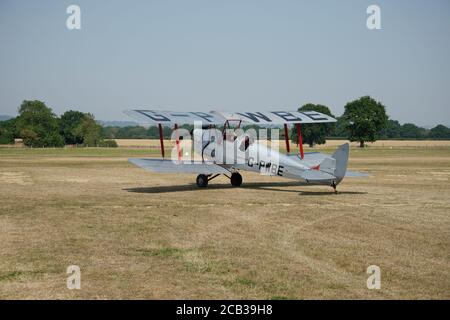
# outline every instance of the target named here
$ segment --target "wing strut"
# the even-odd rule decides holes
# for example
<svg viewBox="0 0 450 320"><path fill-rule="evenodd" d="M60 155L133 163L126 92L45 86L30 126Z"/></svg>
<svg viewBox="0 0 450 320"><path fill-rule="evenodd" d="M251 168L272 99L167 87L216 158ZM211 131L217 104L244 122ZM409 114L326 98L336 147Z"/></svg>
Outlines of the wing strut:
<svg viewBox="0 0 450 320"><path fill-rule="evenodd" d="M178 160L181 161L181 152L179 138L178 126L175 122L174 127L174 128L176 132L176 144L177 148Z"/></svg>
<svg viewBox="0 0 450 320"><path fill-rule="evenodd" d="M162 126L159 122L158 126L159 130L160 145L161 149L162 158L164 158L165 154L164 149L163 132Z"/></svg>
<svg viewBox="0 0 450 320"><path fill-rule="evenodd" d="M297 133L298 137L298 141L300 154L301 159L304 159L303 143L301 129L301 125L300 123L296 123Z"/></svg>
<svg viewBox="0 0 450 320"><path fill-rule="evenodd" d="M284 125L284 131L285 141L287 152L288 153L290 152L289 139L288 128L286 122Z"/></svg>

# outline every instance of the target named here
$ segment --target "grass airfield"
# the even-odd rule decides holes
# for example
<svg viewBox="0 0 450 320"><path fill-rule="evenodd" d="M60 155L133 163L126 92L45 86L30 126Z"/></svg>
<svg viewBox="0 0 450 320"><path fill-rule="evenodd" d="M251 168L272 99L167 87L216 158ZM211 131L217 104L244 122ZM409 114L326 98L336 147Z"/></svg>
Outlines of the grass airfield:
<svg viewBox="0 0 450 320"><path fill-rule="evenodd" d="M208 189L197 189L194 175L154 174L127 163L127 157L158 156L158 149L38 149L0 148L0 299L39 299L242 299L353 299L450 299L450 147L404 147L396 145L350 150L349 170L369 172L370 178L347 178L338 187L339 195L332 194L332 188L296 186L295 181L243 172L244 182L242 188L232 188L224 176L211 181ZM68 290L66 286L66 267L77 264L81 269L81 290ZM368 265L378 265L381 269L381 290L369 290L366 286ZM332 153L334 147L320 151Z"/></svg>

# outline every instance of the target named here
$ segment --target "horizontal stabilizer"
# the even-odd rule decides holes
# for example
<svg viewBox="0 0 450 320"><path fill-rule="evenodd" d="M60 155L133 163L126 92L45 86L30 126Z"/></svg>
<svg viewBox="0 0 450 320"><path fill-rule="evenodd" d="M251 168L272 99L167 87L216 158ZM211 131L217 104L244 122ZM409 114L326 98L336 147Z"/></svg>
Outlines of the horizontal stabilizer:
<svg viewBox="0 0 450 320"><path fill-rule="evenodd" d="M326 180L335 179L335 176L325 172L316 170L306 170L302 172L301 177L302 178L305 180L316 180L314 181L321 180Z"/></svg>
<svg viewBox="0 0 450 320"><path fill-rule="evenodd" d="M350 171L346 171L345 177L367 177L370 176L366 173L356 172Z"/></svg>
<svg viewBox="0 0 450 320"><path fill-rule="evenodd" d="M176 163L171 160L167 159L159 159L137 158L131 158L127 160L133 164L144 169L155 172L178 173L184 173L209 174L229 174L228 170L218 165L212 163L196 162L188 162Z"/></svg>
<svg viewBox="0 0 450 320"><path fill-rule="evenodd" d="M304 157L302 160L299 154L300 153L289 153L285 155L295 160L304 162L305 163L310 166L315 166L319 164L326 158L331 157L329 156L331 155L318 152L306 152L304 153Z"/></svg>

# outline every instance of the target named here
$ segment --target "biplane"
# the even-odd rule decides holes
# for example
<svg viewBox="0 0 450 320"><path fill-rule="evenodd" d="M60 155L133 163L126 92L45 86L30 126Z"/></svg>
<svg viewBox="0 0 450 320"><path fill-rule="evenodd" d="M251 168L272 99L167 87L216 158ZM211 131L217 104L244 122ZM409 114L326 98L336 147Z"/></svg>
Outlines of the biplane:
<svg viewBox="0 0 450 320"><path fill-rule="evenodd" d="M147 110L126 110L125 113L133 118L141 125L146 126L157 125L159 132L162 159L146 158L130 158L129 162L144 169L156 172L197 174L196 182L197 186L202 188L207 187L209 182L218 176L223 175L230 179L231 185L237 187L241 186L243 180L240 172L245 171L258 172L265 175L282 177L296 180L301 185L324 185L332 187L337 194L336 186L347 176L361 177L367 174L347 171L347 166L349 154L349 144L342 144L332 155L316 152L303 152L301 124L315 124L335 122L333 117L314 111L275 111L253 112L223 112L219 111L203 112L182 112ZM278 140L271 140L270 144L265 140L258 139L257 134L241 129L246 125L256 125L260 127L278 128L283 127L285 144L287 154L280 152L278 148L271 145ZM166 126L174 129L172 136L176 146L171 154L171 159L165 158L163 129ZM289 138L289 126L296 126L299 152L291 153ZM194 152L184 152L183 145L186 141L186 135L192 141ZM180 125L194 125L194 129L187 133L181 133Z"/></svg>

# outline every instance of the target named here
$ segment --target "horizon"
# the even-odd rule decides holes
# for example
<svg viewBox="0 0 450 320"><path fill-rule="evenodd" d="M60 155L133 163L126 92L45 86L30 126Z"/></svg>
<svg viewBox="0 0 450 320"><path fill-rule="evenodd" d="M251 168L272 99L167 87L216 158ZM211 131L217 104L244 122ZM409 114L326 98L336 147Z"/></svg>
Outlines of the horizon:
<svg viewBox="0 0 450 320"><path fill-rule="evenodd" d="M335 117L342 114L346 103L367 95L384 104L389 118L402 123L413 123L421 127L433 127L439 124L450 126L450 91L447 87L450 83L450 2L443 0L436 0L431 7L420 1L364 1L352 0L341 4L333 1L229 2L192 1L156 2L95 1L71 1L30 3L25 1L1 1L0 6L0 39L2 46L0 53L0 114L15 116L22 100L41 100L58 115L71 109L92 113L100 121L133 121L121 111L136 108L181 111L237 110L262 111L277 109L295 110L308 102L328 106ZM81 30L70 30L66 27L67 7L76 3L81 9ZM368 30L366 7L375 3L381 8L381 30Z"/></svg>
<svg viewBox="0 0 450 320"><path fill-rule="evenodd" d="M133 126L144 126L140 124L137 121L132 118L128 116L126 117L130 119L130 120L126 119L120 120L109 120L99 119L94 115L96 121L99 122L103 126L114 126L118 127ZM387 120L394 120L398 121L401 125L403 125L407 123L411 123L421 128L429 130L439 125L443 125L449 128L450 128L450 123L438 123L434 125L420 125L415 123L409 122L402 122L396 119L390 118ZM18 116L18 114L15 115L15 116L3 114L0 114L0 121L4 121L3 117L13 118ZM57 117L61 117L62 114L56 114ZM338 117L340 117L335 115L337 119ZM72 110L75 111L80 111L78 110ZM291 111L296 111L294 110L288 110ZM150 127L152 127L151 124ZM65 110L68 111L70 110Z"/></svg>

